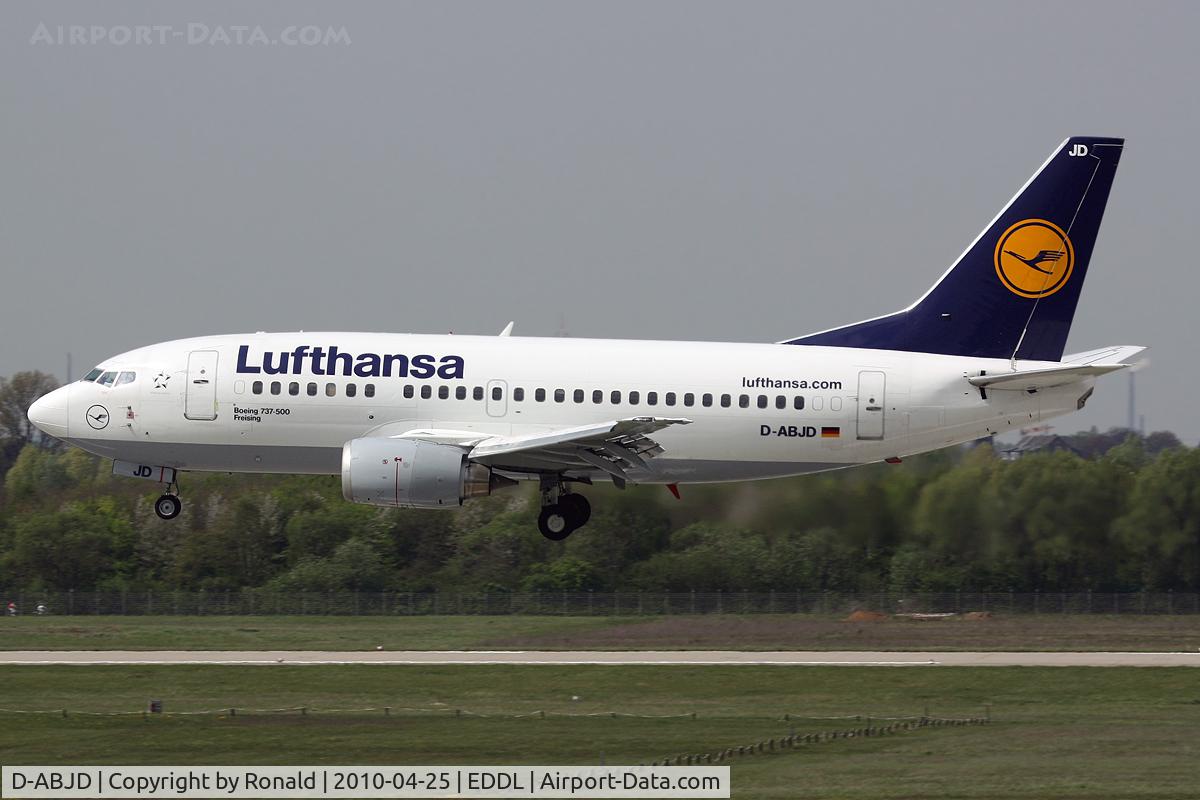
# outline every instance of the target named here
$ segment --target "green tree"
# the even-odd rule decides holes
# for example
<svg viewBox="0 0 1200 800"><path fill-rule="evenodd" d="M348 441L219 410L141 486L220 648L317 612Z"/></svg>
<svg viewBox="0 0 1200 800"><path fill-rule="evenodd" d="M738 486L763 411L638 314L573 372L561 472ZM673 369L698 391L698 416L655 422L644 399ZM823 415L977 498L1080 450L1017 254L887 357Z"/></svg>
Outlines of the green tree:
<svg viewBox="0 0 1200 800"><path fill-rule="evenodd" d="M32 425L27 416L28 408L40 397L59 387L58 380L51 375L36 371L16 372L11 378L0 377L0 439L17 443L18 447L42 439L42 433Z"/></svg>
<svg viewBox="0 0 1200 800"><path fill-rule="evenodd" d="M70 467L73 462L68 460L63 455L28 443L22 448L13 465L8 471L5 482L6 497L12 501L30 501L59 494L74 484Z"/></svg>
<svg viewBox="0 0 1200 800"><path fill-rule="evenodd" d="M636 588L652 591L704 591L727 590L760 591L771 588L768 570L771 559L764 537L754 532L718 523L696 523L674 533L671 537L669 551L654 554L633 566L629 583Z"/></svg>
<svg viewBox="0 0 1200 800"><path fill-rule="evenodd" d="M1169 588L1200 591L1200 449L1168 449L1138 474L1131 490L1127 510L1117 523L1118 534L1130 554L1126 560L1125 576L1135 587L1161 591Z"/></svg>
<svg viewBox="0 0 1200 800"><path fill-rule="evenodd" d="M579 592L595 589L598 579L591 564L573 557L567 556L548 563L539 563L532 566L521 582L520 590L526 592L541 592L560 591Z"/></svg>
<svg viewBox="0 0 1200 800"><path fill-rule="evenodd" d="M88 504L72 503L56 511L30 511L12 524L9 548L4 557L4 573L12 575L15 585L57 591L125 587L135 567L132 556L135 536L129 523L110 498Z"/></svg>

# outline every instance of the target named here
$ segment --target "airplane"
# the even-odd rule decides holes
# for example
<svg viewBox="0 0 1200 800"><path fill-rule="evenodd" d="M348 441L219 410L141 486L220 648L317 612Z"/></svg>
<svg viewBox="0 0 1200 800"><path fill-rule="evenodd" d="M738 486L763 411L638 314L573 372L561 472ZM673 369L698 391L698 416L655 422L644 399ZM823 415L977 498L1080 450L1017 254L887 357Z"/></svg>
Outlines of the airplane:
<svg viewBox="0 0 1200 800"><path fill-rule="evenodd" d="M1142 346L1113 346L1063 355L1124 139L1073 136L1064 141L926 293L902 311L772 344L515 337L511 324L498 336L307 332L219 335L157 343L106 359L81 379L40 397L27 416L42 432L114 462L113 473L166 485L154 508L164 520L180 515L179 476L185 470L340 475L346 500L385 507L454 508L523 480L538 481L541 497L538 530L550 540L561 540L588 522L591 504L577 489L604 480L617 485L666 484L677 497L679 484L766 479L882 462L999 434L1083 408L1099 376L1132 366Z"/></svg>

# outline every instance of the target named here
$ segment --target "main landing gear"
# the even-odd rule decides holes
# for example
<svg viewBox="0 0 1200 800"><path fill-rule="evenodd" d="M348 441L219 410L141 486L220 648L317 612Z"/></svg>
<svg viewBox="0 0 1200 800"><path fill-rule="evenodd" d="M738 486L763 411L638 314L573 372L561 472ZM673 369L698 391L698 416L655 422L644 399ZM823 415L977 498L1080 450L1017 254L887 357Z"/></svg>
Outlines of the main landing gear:
<svg viewBox="0 0 1200 800"><path fill-rule="evenodd" d="M549 488L543 487L542 496L542 508L538 518L538 528L543 536L553 541L560 541L566 538L573 532L587 523L590 518L591 510L590 504L584 496L569 491L560 483Z"/></svg>
<svg viewBox="0 0 1200 800"><path fill-rule="evenodd" d="M168 486L166 492L155 501L154 506L155 513L162 519L167 520L175 519L181 512L182 508L182 502L177 493L178 489L177 484L173 483Z"/></svg>

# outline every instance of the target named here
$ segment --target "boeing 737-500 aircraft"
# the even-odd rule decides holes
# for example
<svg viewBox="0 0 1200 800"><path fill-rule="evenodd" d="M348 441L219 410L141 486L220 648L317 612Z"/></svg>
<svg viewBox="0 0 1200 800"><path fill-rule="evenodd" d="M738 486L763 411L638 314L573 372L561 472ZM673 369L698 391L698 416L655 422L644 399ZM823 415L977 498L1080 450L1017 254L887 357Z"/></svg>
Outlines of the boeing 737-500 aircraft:
<svg viewBox="0 0 1200 800"><path fill-rule="evenodd" d="M907 308L885 316L773 344L534 338L479 336L314 332L222 335L165 342L111 357L77 381L41 397L29 410L29 419L45 433L114 461L113 473L165 483L155 511L167 520L181 513L178 477L181 471L340 474L349 501L389 507L452 508L523 479L539 481L543 501L538 526L545 537L560 540L586 523L591 506L577 488L600 480L626 484L676 484L763 479L887 461L1007 431L1083 408L1098 376L1127 367L1141 347L1115 346L1064 356L1064 349L1124 140L1073 137L1064 142L926 293Z"/></svg>

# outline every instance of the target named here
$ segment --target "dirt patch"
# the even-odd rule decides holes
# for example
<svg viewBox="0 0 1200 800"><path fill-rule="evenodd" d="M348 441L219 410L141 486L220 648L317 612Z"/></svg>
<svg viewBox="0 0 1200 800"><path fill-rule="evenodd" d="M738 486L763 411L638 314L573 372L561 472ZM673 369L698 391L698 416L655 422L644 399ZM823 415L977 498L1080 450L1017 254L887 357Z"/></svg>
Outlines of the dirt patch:
<svg viewBox="0 0 1200 800"><path fill-rule="evenodd" d="M962 618L966 620L985 620L994 618L993 612L987 611L971 611L973 612L968 612L962 615Z"/></svg>
<svg viewBox="0 0 1200 800"><path fill-rule="evenodd" d="M842 621L848 622L880 622L888 619L888 615L880 612L859 609L853 612Z"/></svg>

